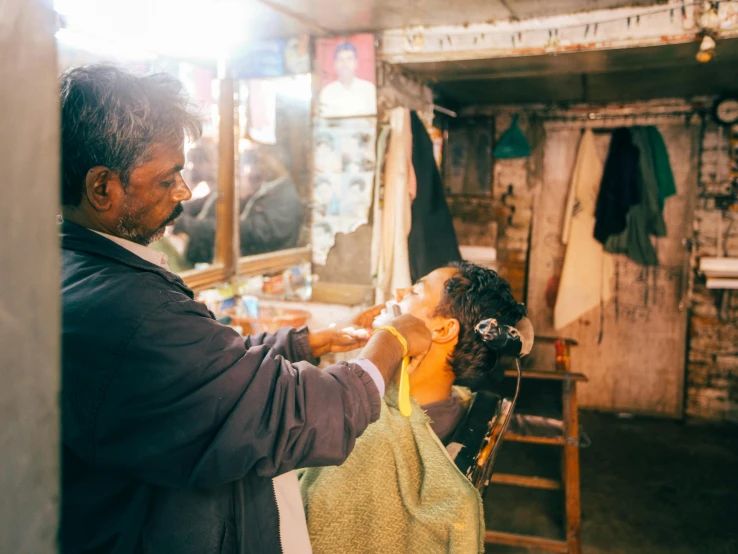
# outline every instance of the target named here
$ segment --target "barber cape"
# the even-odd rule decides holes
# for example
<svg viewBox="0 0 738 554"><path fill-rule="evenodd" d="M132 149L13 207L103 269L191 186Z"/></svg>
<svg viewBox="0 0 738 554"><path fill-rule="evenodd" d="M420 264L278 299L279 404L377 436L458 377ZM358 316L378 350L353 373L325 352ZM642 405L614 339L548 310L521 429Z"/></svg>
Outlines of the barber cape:
<svg viewBox="0 0 738 554"><path fill-rule="evenodd" d="M340 467L312 468L302 471L300 483L314 554L379 553L427 554L440 553L476 554L484 551L484 522L481 498L476 490L452 462L443 445L430 427L430 419L413 400L413 414L407 419L399 413L397 386L388 386L382 406L380 419L369 427L357 441L353 452Z"/></svg>

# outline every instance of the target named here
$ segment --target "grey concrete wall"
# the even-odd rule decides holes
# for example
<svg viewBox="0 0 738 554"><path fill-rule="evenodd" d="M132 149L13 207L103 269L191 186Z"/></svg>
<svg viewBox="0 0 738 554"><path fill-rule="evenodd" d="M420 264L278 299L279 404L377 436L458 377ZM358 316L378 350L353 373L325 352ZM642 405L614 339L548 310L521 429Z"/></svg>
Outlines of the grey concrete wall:
<svg viewBox="0 0 738 554"><path fill-rule="evenodd" d="M55 552L58 521L59 481L59 256L55 217L57 212L59 172L58 105L54 35L54 18L50 0L0 0L0 218L0 552L11 554L42 554Z"/></svg>

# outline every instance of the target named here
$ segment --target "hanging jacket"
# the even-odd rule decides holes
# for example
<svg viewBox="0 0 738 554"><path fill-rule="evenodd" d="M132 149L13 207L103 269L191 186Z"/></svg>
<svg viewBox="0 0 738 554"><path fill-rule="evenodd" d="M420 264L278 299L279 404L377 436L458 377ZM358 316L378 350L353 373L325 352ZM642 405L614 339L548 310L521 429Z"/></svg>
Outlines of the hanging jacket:
<svg viewBox="0 0 738 554"><path fill-rule="evenodd" d="M626 128L618 128L613 131L609 151L605 165L597 201L595 213L596 221L594 231L595 238L604 245L610 236L620 234L626 228L627 214L631 207L639 202L640 198L638 175L639 149L633 144L630 130Z"/></svg>
<svg viewBox="0 0 738 554"><path fill-rule="evenodd" d="M411 115L413 153L412 160L417 180L417 195L412 205L412 224L408 240L411 275L413 282L436 269L446 266L449 262L461 260L458 244L450 211L443 190L443 183L435 161L432 142L422 122L414 111Z"/></svg>
<svg viewBox="0 0 738 554"><path fill-rule="evenodd" d="M637 181L640 200L629 209L627 216L627 225L623 232L609 237L605 244L605 249L612 253L624 253L631 259L640 264L648 266L658 265L658 256L650 238L651 236L662 237L666 236L666 227L662 212L666 197L673 195L676 191L667 151L658 129L652 127L633 127L632 132L633 145L639 150Z"/></svg>

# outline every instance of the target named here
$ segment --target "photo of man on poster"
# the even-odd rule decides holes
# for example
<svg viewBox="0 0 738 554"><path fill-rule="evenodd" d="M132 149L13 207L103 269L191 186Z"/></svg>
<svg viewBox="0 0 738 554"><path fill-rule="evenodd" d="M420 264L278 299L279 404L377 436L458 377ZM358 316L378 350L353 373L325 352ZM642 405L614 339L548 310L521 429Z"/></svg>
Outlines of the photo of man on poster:
<svg viewBox="0 0 738 554"><path fill-rule="evenodd" d="M326 118L376 115L376 96L373 37L369 35L358 35L341 40L331 39L319 41L318 71L324 78L325 84L320 93L320 116Z"/></svg>

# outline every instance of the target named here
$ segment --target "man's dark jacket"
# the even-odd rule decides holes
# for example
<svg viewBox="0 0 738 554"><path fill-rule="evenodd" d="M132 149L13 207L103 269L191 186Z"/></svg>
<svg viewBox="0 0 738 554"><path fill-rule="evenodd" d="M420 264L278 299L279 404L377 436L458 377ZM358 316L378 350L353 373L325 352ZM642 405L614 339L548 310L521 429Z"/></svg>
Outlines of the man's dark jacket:
<svg viewBox="0 0 738 554"><path fill-rule="evenodd" d="M62 223L63 272L62 277L63 315L62 357L63 473L61 542L63 554L141 554L280 553L277 504L271 478L299 467L339 464L348 456L358 435L379 416L380 398L371 377L354 364L338 364L321 371L303 360L313 361L305 330L283 329L275 334L243 338L228 327L219 324L177 276L142 259L104 237L70 223Z"/></svg>

